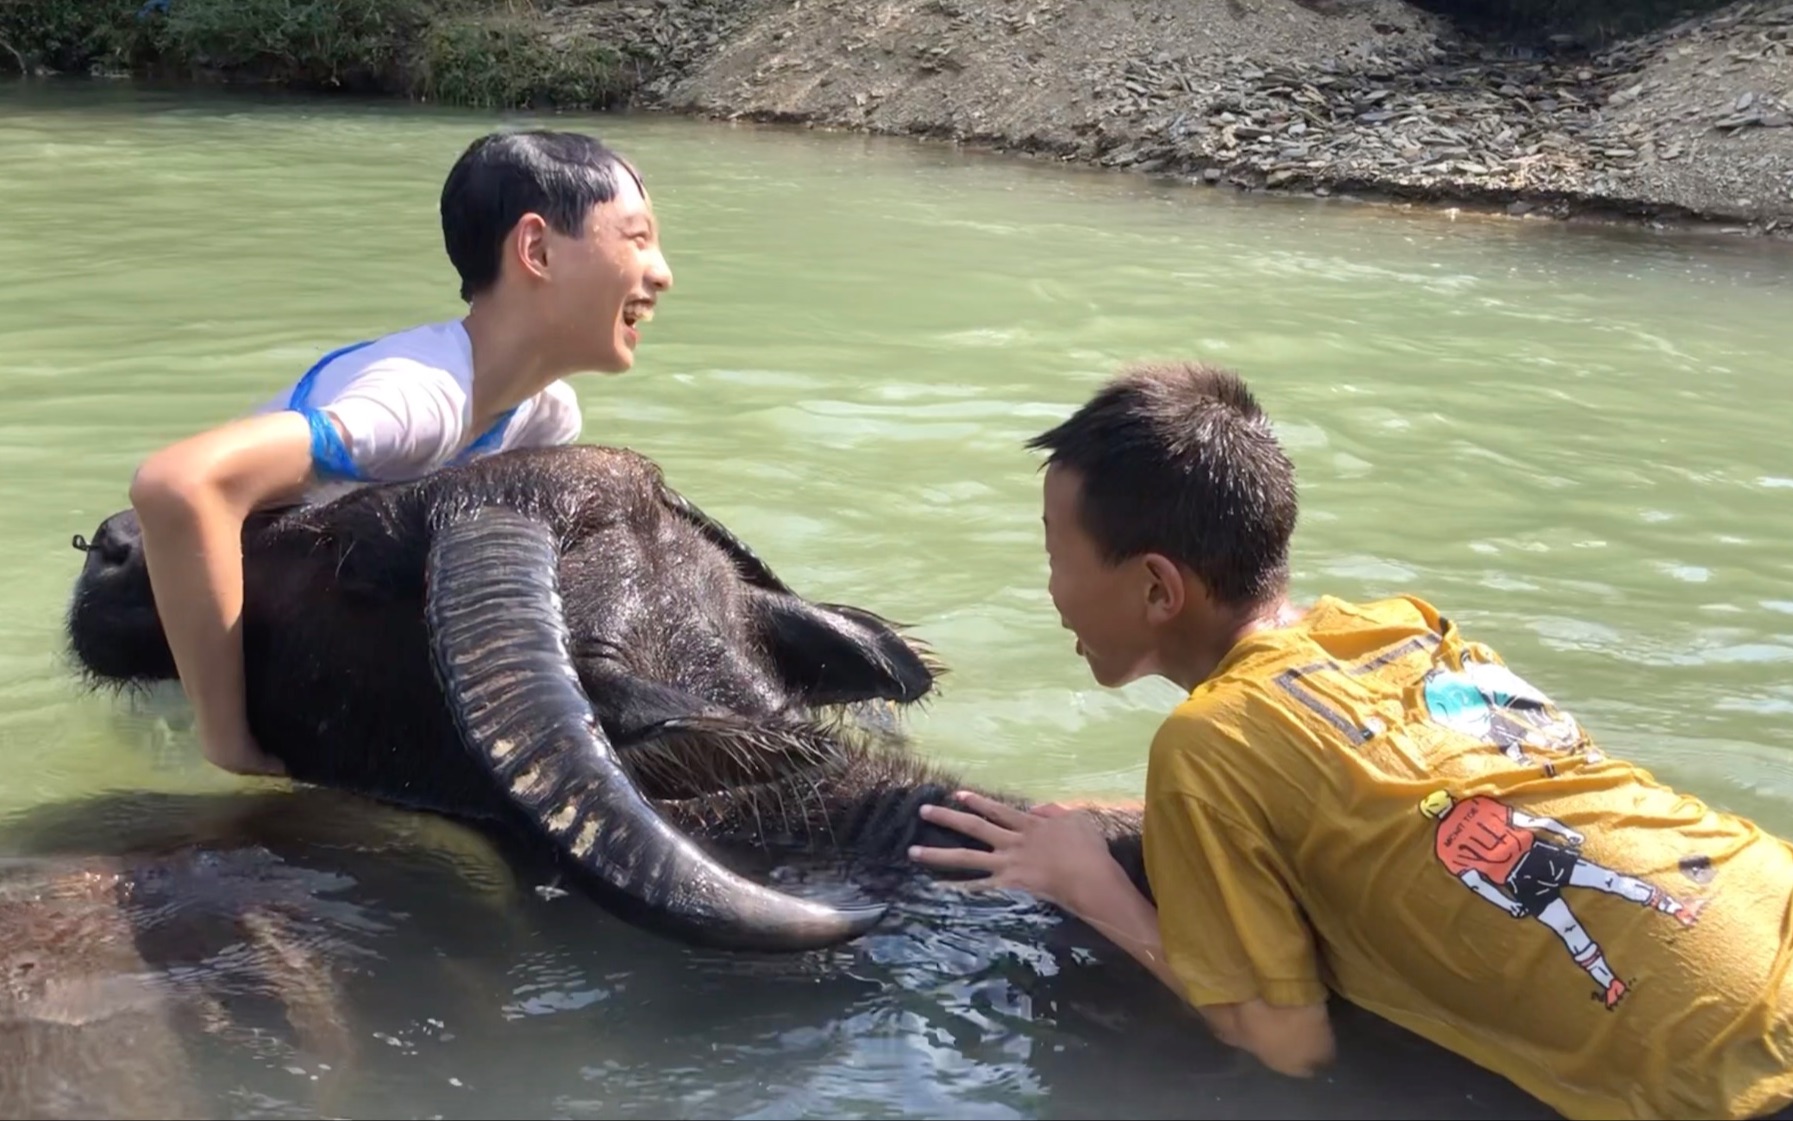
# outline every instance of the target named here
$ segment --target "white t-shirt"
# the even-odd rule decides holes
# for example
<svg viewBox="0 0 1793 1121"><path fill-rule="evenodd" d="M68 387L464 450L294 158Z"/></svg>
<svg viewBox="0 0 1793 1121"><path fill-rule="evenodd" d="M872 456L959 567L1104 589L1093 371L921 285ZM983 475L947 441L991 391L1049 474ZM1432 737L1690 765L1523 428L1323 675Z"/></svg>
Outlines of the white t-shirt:
<svg viewBox="0 0 1793 1121"><path fill-rule="evenodd" d="M255 410L260 414L293 408L312 422L312 456L319 482L306 497L315 502L367 483L411 480L446 465L513 448L573 443L582 433L582 413L572 388L560 380L525 401L482 433L469 432L472 371L472 343L459 319L408 329L328 353L284 393ZM332 418L341 425L346 441L328 421Z"/></svg>

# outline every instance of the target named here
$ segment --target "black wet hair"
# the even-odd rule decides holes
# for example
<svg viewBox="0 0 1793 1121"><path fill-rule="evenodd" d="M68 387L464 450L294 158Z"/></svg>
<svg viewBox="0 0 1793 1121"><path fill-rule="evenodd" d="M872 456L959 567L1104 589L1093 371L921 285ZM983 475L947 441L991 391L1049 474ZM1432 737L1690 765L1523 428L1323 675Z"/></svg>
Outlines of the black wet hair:
<svg viewBox="0 0 1793 1121"><path fill-rule="evenodd" d="M1110 564L1148 553L1160 553L1192 570L1219 604L1237 607L1256 607L1286 589L1290 541L1297 521L1297 495L1293 467L1247 384L1235 372L1200 361L1138 361L1124 366L1068 419L1029 441L1026 447L1049 452L1046 464L1070 468L1077 478L1079 523Z"/></svg>
<svg viewBox="0 0 1793 1121"><path fill-rule="evenodd" d="M491 132L473 141L456 161L445 179L439 203L446 252L459 277L461 298L468 301L498 280L503 242L523 215L534 212L564 236L579 236L593 207L615 198L625 175L645 193L639 174L622 156L593 136L570 131L535 129Z"/></svg>

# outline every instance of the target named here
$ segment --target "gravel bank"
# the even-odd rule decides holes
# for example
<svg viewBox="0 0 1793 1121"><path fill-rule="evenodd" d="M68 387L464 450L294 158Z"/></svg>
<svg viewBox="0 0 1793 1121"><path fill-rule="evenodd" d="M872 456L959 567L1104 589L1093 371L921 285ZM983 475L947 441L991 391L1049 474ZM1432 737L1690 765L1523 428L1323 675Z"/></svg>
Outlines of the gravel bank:
<svg viewBox="0 0 1793 1121"><path fill-rule="evenodd" d="M1465 39L1445 22L1396 0L1116 0L1100 6L1063 0L763 0L734 10L729 28L698 31L677 63L642 75L641 104L709 116L932 137L1239 188L1344 193L1501 208L1515 215L1616 217L1665 224L1689 220L1758 233L1793 230L1793 3L1749 1L1593 53L1566 44L1531 56ZM676 23L679 0L621 6Z"/></svg>

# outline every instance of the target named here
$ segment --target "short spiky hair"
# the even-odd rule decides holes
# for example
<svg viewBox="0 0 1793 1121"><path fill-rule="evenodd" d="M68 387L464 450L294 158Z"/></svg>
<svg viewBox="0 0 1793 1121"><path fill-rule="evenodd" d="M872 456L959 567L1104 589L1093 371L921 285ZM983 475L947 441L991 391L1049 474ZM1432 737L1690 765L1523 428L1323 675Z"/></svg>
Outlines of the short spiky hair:
<svg viewBox="0 0 1793 1121"><path fill-rule="evenodd" d="M1028 442L1027 448L1048 451L1047 464L1073 469L1080 482L1080 522L1110 564L1149 552L1161 553L1191 569L1219 603L1238 607L1259 605L1282 590L1288 579L1288 549L1298 515L1294 469L1245 381L1229 370L1197 361L1141 361L1126 365L1069 418Z"/></svg>

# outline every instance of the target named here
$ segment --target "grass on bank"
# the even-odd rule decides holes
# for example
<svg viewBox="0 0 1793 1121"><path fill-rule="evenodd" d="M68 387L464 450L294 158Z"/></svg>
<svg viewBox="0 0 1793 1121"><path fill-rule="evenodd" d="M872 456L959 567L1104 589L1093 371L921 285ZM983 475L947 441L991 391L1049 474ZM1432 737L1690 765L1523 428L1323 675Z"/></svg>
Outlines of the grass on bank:
<svg viewBox="0 0 1793 1121"><path fill-rule="evenodd" d="M557 33L531 0L148 0L0 0L0 69L72 73L143 73L172 78L271 83L290 88L390 95L483 108L608 108L623 100L630 88L628 51L578 35Z"/></svg>

